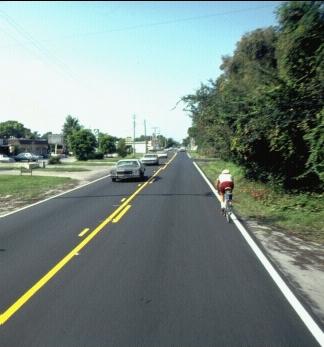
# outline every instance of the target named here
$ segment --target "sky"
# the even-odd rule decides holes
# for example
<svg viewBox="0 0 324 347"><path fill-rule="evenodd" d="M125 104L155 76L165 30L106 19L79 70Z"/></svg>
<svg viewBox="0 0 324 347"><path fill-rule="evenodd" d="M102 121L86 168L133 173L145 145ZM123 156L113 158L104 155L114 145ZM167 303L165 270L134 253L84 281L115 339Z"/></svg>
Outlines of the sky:
<svg viewBox="0 0 324 347"><path fill-rule="evenodd" d="M0 122L16 120L28 128L41 134L48 132L60 134L67 115L77 118L82 126L118 137L133 136L135 114L135 137L144 134L144 120L146 124L146 132L148 136L154 132L180 141L188 136L187 131L191 124L191 120L180 99L184 96L195 93L203 83L216 79L221 73L222 56L233 55L237 43L243 35L258 28L263 28L277 24L275 12L282 1L152 1L60 2L34 1L26 2L0 1Z"/></svg>

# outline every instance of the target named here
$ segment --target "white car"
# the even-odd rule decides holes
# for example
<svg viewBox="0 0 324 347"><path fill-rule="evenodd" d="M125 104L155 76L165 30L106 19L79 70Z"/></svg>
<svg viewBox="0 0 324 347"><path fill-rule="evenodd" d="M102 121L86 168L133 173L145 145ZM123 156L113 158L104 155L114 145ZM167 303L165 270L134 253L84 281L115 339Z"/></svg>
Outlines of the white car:
<svg viewBox="0 0 324 347"><path fill-rule="evenodd" d="M164 152L157 152L158 157L160 160L160 158L164 159L168 158L168 153L163 151Z"/></svg>
<svg viewBox="0 0 324 347"><path fill-rule="evenodd" d="M135 159L122 159L117 162L116 166L112 168L110 174L111 174L111 178L113 182L116 182L116 180L127 179L135 178L136 179L143 179L144 177L145 168L141 162L139 160Z"/></svg>
<svg viewBox="0 0 324 347"><path fill-rule="evenodd" d="M8 157L8 156L4 154L0 154L0 162L5 163L11 163L16 161L12 158L10 157Z"/></svg>
<svg viewBox="0 0 324 347"><path fill-rule="evenodd" d="M140 160L143 164L148 165L159 165L159 158L157 154L153 153L148 153L144 155Z"/></svg>

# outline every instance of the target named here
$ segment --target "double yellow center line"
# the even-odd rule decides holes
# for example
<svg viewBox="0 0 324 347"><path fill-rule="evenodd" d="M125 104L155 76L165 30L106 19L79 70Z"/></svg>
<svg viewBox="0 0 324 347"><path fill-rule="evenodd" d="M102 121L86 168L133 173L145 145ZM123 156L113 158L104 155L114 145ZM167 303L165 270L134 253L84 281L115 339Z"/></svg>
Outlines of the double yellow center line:
<svg viewBox="0 0 324 347"><path fill-rule="evenodd" d="M110 222L115 220L116 223L127 211L130 207L129 203L138 195L140 191L144 189L158 174L162 170L166 168L171 162L175 158L176 153L165 166L160 168L150 179L141 186L129 197L109 216L100 224L82 241L71 251L62 259L46 274L16 301L5 311L0 315L0 325L3 325L16 312L34 295L49 281L75 256L78 255L81 250ZM79 236L83 233L82 237L89 230L85 229L79 235Z"/></svg>

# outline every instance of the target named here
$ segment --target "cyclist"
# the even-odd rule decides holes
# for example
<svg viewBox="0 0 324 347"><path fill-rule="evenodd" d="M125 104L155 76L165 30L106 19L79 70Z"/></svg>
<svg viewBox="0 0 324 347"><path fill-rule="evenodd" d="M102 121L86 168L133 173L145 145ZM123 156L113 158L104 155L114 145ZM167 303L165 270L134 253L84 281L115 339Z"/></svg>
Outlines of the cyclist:
<svg viewBox="0 0 324 347"><path fill-rule="evenodd" d="M234 180L228 169L224 169L219 176L216 182L216 189L218 190L218 194L220 194L221 198L221 206L222 212L224 212L225 206L224 198L225 190L225 189L229 188L233 190L234 188Z"/></svg>

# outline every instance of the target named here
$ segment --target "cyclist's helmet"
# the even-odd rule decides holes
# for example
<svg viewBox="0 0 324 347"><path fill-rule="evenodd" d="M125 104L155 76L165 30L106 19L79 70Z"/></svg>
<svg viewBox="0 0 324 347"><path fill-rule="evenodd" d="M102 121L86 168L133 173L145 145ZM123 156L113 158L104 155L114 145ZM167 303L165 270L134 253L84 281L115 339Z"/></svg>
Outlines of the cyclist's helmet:
<svg viewBox="0 0 324 347"><path fill-rule="evenodd" d="M222 172L222 174L228 174L231 172L227 169L224 169Z"/></svg>

